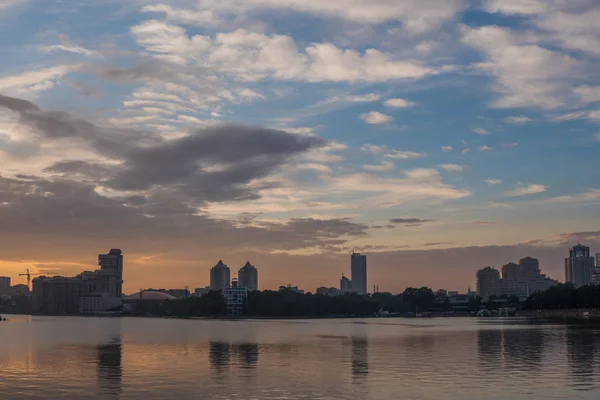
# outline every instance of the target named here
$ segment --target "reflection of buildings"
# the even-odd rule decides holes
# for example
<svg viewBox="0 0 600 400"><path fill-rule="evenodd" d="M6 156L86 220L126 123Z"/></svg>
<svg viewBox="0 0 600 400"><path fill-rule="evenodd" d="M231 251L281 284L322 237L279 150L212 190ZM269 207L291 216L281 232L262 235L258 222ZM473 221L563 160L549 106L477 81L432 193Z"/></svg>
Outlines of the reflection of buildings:
<svg viewBox="0 0 600 400"><path fill-rule="evenodd" d="M105 395L116 396L120 393L122 382L122 346L120 337L117 337L107 344L98 345L97 365L98 383Z"/></svg>
<svg viewBox="0 0 600 400"><path fill-rule="evenodd" d="M502 332L498 329L493 328L489 329L480 328L477 332L477 344L480 369L484 372L493 371L498 368L501 354Z"/></svg>
<svg viewBox="0 0 600 400"><path fill-rule="evenodd" d="M477 281L477 293L483 300L487 302L491 296L517 296L522 302L530 295L539 291L544 291L557 284L558 282L541 273L538 260L530 257L526 257L520 260L518 264L510 262L502 267L502 276L497 269L490 267L486 267L477 271L476 275Z"/></svg>
<svg viewBox="0 0 600 400"><path fill-rule="evenodd" d="M529 368L541 369L543 350L544 352L544 337L542 329L532 328L527 329L502 329L502 354L505 365L509 368L513 367L522 370L525 365Z"/></svg>
<svg viewBox="0 0 600 400"><path fill-rule="evenodd" d="M600 341L593 327L587 326L567 325L567 345L568 363L570 367L572 378L577 385L581 385L590 386L594 385L597 380L594 373L595 355L600 345Z"/></svg>
<svg viewBox="0 0 600 400"><path fill-rule="evenodd" d="M218 373L221 373L229 369L231 354L231 344L222 342L211 341L209 345L209 360L211 367L211 369Z"/></svg>
<svg viewBox="0 0 600 400"><path fill-rule="evenodd" d="M592 278L595 271L595 263L594 258L590 256L590 248L579 244L569 249L569 257L565 259L565 278L566 282L572 283L576 288L588 285L592 283Z"/></svg>
<svg viewBox="0 0 600 400"><path fill-rule="evenodd" d="M351 339L351 349L352 355L351 359L352 367L352 373L353 377L358 379L363 377L367 375L369 367L368 360L368 342L366 337L359 337L353 336Z"/></svg>
<svg viewBox="0 0 600 400"><path fill-rule="evenodd" d="M100 269L95 271L85 271L74 277L50 277L42 276L33 279L33 289L31 305L32 312L47 313L96 313L120 307L121 303L122 291L123 256L120 249L111 249L109 254L99 254L99 263Z"/></svg>
<svg viewBox="0 0 600 400"><path fill-rule="evenodd" d="M251 369L256 367L258 361L259 351L259 346L255 343L244 343L233 346L234 352L236 352L243 368L246 369Z"/></svg>

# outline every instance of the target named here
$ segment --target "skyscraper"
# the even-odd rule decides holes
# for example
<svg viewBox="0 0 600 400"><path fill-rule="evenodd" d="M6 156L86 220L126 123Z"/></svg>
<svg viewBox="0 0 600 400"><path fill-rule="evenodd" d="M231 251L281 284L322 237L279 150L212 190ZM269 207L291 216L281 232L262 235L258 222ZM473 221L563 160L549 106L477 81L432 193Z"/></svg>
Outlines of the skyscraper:
<svg viewBox="0 0 600 400"><path fill-rule="evenodd" d="M248 291L253 291L258 290L258 272L256 268L248 261L243 267L238 270L238 276L239 286L247 288Z"/></svg>
<svg viewBox="0 0 600 400"><path fill-rule="evenodd" d="M210 286L211 290L222 290L230 287L231 280L230 277L230 271L229 267L220 260L219 260L217 264L211 269L210 274Z"/></svg>
<svg viewBox="0 0 600 400"><path fill-rule="evenodd" d="M123 257L121 249L111 249L108 254L100 254L98 257L98 264L100 267L100 273L103 278L103 287L102 292L107 293L113 297L122 297L123 271Z"/></svg>
<svg viewBox="0 0 600 400"><path fill-rule="evenodd" d="M362 255L359 253L355 253L353 252L351 256L351 283L353 292L360 294L367 294L367 259L366 255Z"/></svg>
<svg viewBox="0 0 600 400"><path fill-rule="evenodd" d="M345 276L343 274L340 280L340 290L344 293L351 292L352 290L352 281Z"/></svg>
<svg viewBox="0 0 600 400"><path fill-rule="evenodd" d="M565 259L565 281L571 283L577 288L592 284L592 276L595 271L595 262L594 258L590 256L590 248L579 244L569 249L569 257Z"/></svg>

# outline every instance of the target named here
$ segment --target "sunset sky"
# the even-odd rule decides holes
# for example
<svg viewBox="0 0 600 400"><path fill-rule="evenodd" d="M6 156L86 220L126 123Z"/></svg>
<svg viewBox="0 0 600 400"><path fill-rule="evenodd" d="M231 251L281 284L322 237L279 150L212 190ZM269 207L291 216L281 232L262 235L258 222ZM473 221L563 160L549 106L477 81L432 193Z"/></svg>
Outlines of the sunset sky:
<svg viewBox="0 0 600 400"><path fill-rule="evenodd" d="M13 276L13 283L26 283L16 275L27 270L68 275L95 268L98 254L118 246L125 254L125 292L146 288L206 287L210 269L220 258L236 272L249 259L259 270L259 283L262 290L289 283L313 292L317 286L338 286L342 271L349 275L349 253L353 248L368 255L369 288L398 292L411 285L464 291L475 284L475 270L486 265L499 266L529 255L540 258L542 271L564 281L564 257L578 240L600 253L600 4L597 0L185 0L67 0L0 0L0 275Z"/></svg>

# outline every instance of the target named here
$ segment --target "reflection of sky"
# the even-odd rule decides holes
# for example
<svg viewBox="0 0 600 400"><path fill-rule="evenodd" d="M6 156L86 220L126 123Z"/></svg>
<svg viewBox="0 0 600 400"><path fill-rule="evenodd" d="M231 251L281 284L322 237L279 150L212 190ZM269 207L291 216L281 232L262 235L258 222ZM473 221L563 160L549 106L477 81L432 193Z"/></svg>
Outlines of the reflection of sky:
<svg viewBox="0 0 600 400"><path fill-rule="evenodd" d="M66 394L80 398L159 398L188 397L200 393L209 398L318 398L370 399L393 398L400 392L407 398L435 399L439 398L477 400L485 387L487 399L517 399L557 397L577 399L576 391L597 389L598 371L594 363L598 346L596 329L581 329L562 326L514 325L510 322L481 324L477 319L439 319L424 321L405 319L341 320L238 322L146 319L38 318L33 322L8 322L0 332L0 338L12 348L29 349L16 352L0 351L0 361L4 367L0 372L4 392L7 396L26 389L37 399L60 398ZM52 337L52 332L60 332L65 325L73 327L80 325L82 334L65 333L61 341L43 339L43 334L26 336L26 332L42 329ZM88 329L96 331L97 336L85 338ZM252 341L243 340L249 335L253 337ZM185 335L170 334L185 331Z"/></svg>

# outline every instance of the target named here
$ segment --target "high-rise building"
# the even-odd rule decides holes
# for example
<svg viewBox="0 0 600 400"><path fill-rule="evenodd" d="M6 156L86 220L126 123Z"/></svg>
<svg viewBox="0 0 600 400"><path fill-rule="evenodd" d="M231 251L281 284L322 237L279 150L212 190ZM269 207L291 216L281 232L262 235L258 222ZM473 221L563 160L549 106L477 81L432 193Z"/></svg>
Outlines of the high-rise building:
<svg viewBox="0 0 600 400"><path fill-rule="evenodd" d="M526 257L520 260L519 259L519 264L521 277L526 278L536 278L541 275L541 271L539 265L539 260L531 257Z"/></svg>
<svg viewBox="0 0 600 400"><path fill-rule="evenodd" d="M488 301L490 296L497 296L499 292L500 280L500 272L496 269L488 266L484 268L477 271L476 276L477 281L476 284L476 288L477 294L481 297L483 301Z"/></svg>
<svg viewBox="0 0 600 400"><path fill-rule="evenodd" d="M212 290L222 290L230 287L231 283L230 275L230 271L229 267L220 260L219 260L217 264L211 269L210 274L210 286Z"/></svg>
<svg viewBox="0 0 600 400"><path fill-rule="evenodd" d="M353 291L352 290L352 281L345 276L343 274L340 280L340 288L341 292L345 293Z"/></svg>
<svg viewBox="0 0 600 400"><path fill-rule="evenodd" d="M102 292L107 293L111 296L119 298L122 297L123 271L123 257L121 249L111 249L108 254L100 254L98 257L98 264L100 267L100 273L103 278L103 288Z"/></svg>
<svg viewBox="0 0 600 400"><path fill-rule="evenodd" d="M243 267L238 270L238 276L239 286L247 288L248 291L254 291L258 290L258 272L256 268L248 261Z"/></svg>
<svg viewBox="0 0 600 400"><path fill-rule="evenodd" d="M502 279L511 280L516 280L520 278L521 274L521 269L520 265L512 262L510 262L502 267Z"/></svg>
<svg viewBox="0 0 600 400"><path fill-rule="evenodd" d="M367 259L366 255L362 255L359 253L355 253L353 252L351 256L351 281L352 289L355 293L362 294L367 294Z"/></svg>
<svg viewBox="0 0 600 400"><path fill-rule="evenodd" d="M592 276L595 271L595 262L594 258L590 256L590 248L579 244L569 249L569 257L565 259L565 281L571 283L577 288L592 284Z"/></svg>
<svg viewBox="0 0 600 400"><path fill-rule="evenodd" d="M11 282L11 278L9 277L0 277L0 296L8 296L10 293Z"/></svg>

